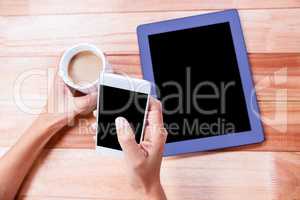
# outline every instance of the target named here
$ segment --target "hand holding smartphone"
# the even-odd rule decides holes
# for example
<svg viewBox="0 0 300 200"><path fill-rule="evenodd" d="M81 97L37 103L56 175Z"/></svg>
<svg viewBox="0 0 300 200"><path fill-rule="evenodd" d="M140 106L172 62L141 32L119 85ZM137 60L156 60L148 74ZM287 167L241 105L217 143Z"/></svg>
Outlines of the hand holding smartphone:
<svg viewBox="0 0 300 200"><path fill-rule="evenodd" d="M129 180L135 191L145 198L150 199L166 199L160 180L160 169L164 150L164 146L167 136L167 131L164 129L161 103L157 100L149 95L150 93L151 84L147 81L123 77L118 75L104 74L102 77L99 89L97 124L97 134L96 151L105 154L119 154L123 151L126 165L128 170ZM147 117L147 124L145 122Z"/></svg>
<svg viewBox="0 0 300 200"><path fill-rule="evenodd" d="M109 73L103 73L101 76L99 90L98 103L97 126L96 151L102 153L108 153L121 154L121 147L118 141L115 122L115 119L120 116L126 118L135 132L135 138L137 143L140 143L143 139L144 128L151 86L150 82L147 81Z"/></svg>

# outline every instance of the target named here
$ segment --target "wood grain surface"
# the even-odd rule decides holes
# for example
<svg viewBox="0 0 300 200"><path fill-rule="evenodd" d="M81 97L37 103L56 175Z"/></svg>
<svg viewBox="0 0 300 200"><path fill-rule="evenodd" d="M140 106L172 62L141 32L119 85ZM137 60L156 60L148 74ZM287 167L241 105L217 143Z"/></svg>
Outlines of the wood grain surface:
<svg viewBox="0 0 300 200"><path fill-rule="evenodd" d="M162 0L149 0L145 1L133 0L112 0L108 1L104 0L90 0L86 1L76 0L66 0L62 4L60 0L51 0L35 1L29 4L27 0L19 0L15 1L0 1L0 13L3 15L34 15L57 14L75 14L98 13L113 13L136 12L147 12L160 11L197 10L227 9L259 9L264 8L268 9L273 8L300 8L300 4L299 0L266 0L262 1L258 0L218 0L217 2L210 0L185 0L184 2L180 1L168 0L160 1Z"/></svg>
<svg viewBox="0 0 300 200"><path fill-rule="evenodd" d="M169 199L228 199L232 200L246 198L251 193L250 199L275 199L279 197L282 199L298 199L300 188L297 183L300 177L299 171L300 167L299 163L300 153L268 152L241 152L217 152L197 154L192 154L179 157L168 158L164 159L162 169L162 181ZM70 149L68 150L57 150L45 151L38 161L20 192L21 196L25 199L121 199L131 199L136 193L127 185L126 173L122 159L102 156L95 154L93 150L86 150Z"/></svg>
<svg viewBox="0 0 300 200"><path fill-rule="evenodd" d="M255 83L258 87L257 92L263 121L265 126L266 142L261 145L250 145L246 150L283 151L300 151L300 136L299 131L300 123L299 119L300 115L300 85L296 83L300 76L300 54L250 54L249 56ZM6 82L2 81L2 89L0 90L3 110L2 121L5 125L0 127L0 131L4 133L0 135L0 146L11 146L23 132L19 130L25 130L36 116L24 112L21 107L16 106L14 94L14 84L22 74L37 69L44 70L45 76L31 76L23 82L20 91L27 108L42 108L47 97L47 70L55 68L59 62L59 57L44 57L38 58L36 57L22 58L1 57L0 62L5 63L2 72L6 74ZM88 127L96 120L91 116L86 117L80 117L77 122L72 127L65 129L61 135L57 135L49 144L48 147L52 147L67 148L71 147L82 148L94 148L94 143L92 139L94 134ZM112 65L115 71L124 73L134 77L141 77L141 69L138 55L108 55L108 59ZM286 75L288 77L282 82L275 81L283 79ZM12 87L8 90L4 88L8 85Z"/></svg>
<svg viewBox="0 0 300 200"><path fill-rule="evenodd" d="M70 46L80 42L89 42L94 43L102 48L106 53L113 54L138 54L138 49L136 31L136 27L140 24L175 18L207 13L214 11L186 11L164 12L159 12L111 13L101 13L69 15L71 14L32 16L20 16L2 17L1 37L2 39L0 53L1 56L15 56L20 55L25 56L40 55L47 56L51 55L58 56L65 49ZM242 10L239 12L243 28L248 51L252 53L263 52L300 52L300 24L299 19L300 8L293 9Z"/></svg>
<svg viewBox="0 0 300 200"><path fill-rule="evenodd" d="M36 115L27 113L25 108L38 112L45 103L47 96L47 74L57 67L60 57L65 49L80 42L91 42L103 49L115 71L122 72L134 77L142 77L136 33L136 26L140 24L234 8L238 9L240 16L262 117L266 139L265 143L232 148L205 153L196 153L164 159L162 170L162 181L169 199L225 199L271 199L296 200L300 198L300 81L300 0L223 0L217 1L205 0L201 1L193 0L182 1L174 0L130 0L126 1L118 0L71 0L60 1L56 0L13 0L0 0L0 155L4 154L33 121ZM98 155L94 153L93 131L88 126L96 120L91 115L79 117L73 125L62 130L52 139L38 160L22 187L18 199L30 200L111 199L139 199L127 184L126 173L123 167L123 161L117 158ZM17 92L25 105L18 105Z"/></svg>

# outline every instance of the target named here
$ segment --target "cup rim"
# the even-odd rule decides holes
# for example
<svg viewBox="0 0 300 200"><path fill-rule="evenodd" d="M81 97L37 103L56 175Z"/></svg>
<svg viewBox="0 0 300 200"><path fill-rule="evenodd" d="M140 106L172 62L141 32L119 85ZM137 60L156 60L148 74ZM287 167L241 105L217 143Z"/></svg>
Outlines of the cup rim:
<svg viewBox="0 0 300 200"><path fill-rule="evenodd" d="M75 89L80 90L86 90L92 88L99 82L100 74L105 71L106 66L106 62L104 54L98 47L92 44L86 43L79 43L67 49L63 54L60 60L59 65L59 74L67 85ZM92 82L85 85L78 85L73 82L69 77L68 73L68 69L70 62L74 56L81 52L85 52L83 51L89 51L93 53L101 59L102 65L102 69L99 75L99 78Z"/></svg>

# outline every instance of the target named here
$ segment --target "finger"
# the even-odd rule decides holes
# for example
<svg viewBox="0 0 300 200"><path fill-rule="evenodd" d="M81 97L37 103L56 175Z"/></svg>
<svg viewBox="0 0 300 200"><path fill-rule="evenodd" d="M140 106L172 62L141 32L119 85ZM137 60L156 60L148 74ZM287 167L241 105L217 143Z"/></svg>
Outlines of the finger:
<svg viewBox="0 0 300 200"><path fill-rule="evenodd" d="M162 111L162 107L160 101L152 97L150 99L150 107L147 118L147 122L148 126L147 127L147 137L149 138L153 145L153 149L157 152L163 153L164 145L166 141L167 137L167 132L165 128L164 128Z"/></svg>
<svg viewBox="0 0 300 200"><path fill-rule="evenodd" d="M148 141L143 141L143 143L142 141L140 145L146 152L150 152L152 147L153 147L152 143Z"/></svg>
<svg viewBox="0 0 300 200"><path fill-rule="evenodd" d="M161 127L162 128L158 128L155 126L147 125L149 126L145 127L144 138L141 144L143 144L144 149L145 149L153 154L158 154L156 153L162 154L164 150L164 146L166 141L168 132L167 132L165 128ZM145 148L144 143L151 144L151 148ZM148 144L147 146L149 146Z"/></svg>
<svg viewBox="0 0 300 200"><path fill-rule="evenodd" d="M93 131L96 131L97 129L97 123L96 122L92 124L91 127Z"/></svg>
<svg viewBox="0 0 300 200"><path fill-rule="evenodd" d="M160 101L155 98L151 96L149 96L149 106L148 110L151 111L156 110L161 112L162 110L162 106Z"/></svg>
<svg viewBox="0 0 300 200"><path fill-rule="evenodd" d="M84 96L76 97L74 99L75 103L76 111L81 114L84 113L88 113L95 109L97 100L97 93L95 92Z"/></svg>
<svg viewBox="0 0 300 200"><path fill-rule="evenodd" d="M147 125L145 129L145 141L151 141L154 145L153 149L156 151L162 151L163 148L167 137L167 133L164 127L163 121L162 108L160 101L150 96L149 101L149 110L147 116Z"/></svg>
<svg viewBox="0 0 300 200"><path fill-rule="evenodd" d="M133 158L137 156L139 153L143 153L142 152L137 143L135 139L135 136L133 131L130 125L126 119L122 117L119 117L115 119L117 134L118 140L123 151L126 155Z"/></svg>
<svg viewBox="0 0 300 200"><path fill-rule="evenodd" d="M143 141L150 142L152 141L152 135L151 137L152 131L152 130L151 126L146 126L144 131L143 140Z"/></svg>
<svg viewBox="0 0 300 200"><path fill-rule="evenodd" d="M159 128L163 127L163 117L161 111L155 110L151 110L153 111L149 111L147 117L147 125L156 126Z"/></svg>
<svg viewBox="0 0 300 200"><path fill-rule="evenodd" d="M145 126L143 137L143 141L151 142L151 131L149 126Z"/></svg>
<svg viewBox="0 0 300 200"><path fill-rule="evenodd" d="M148 139L144 141L150 141L157 144L164 144L166 140L168 133L166 129L162 126L161 127L153 126L149 125L146 129L146 134L148 135L144 137Z"/></svg>
<svg viewBox="0 0 300 200"><path fill-rule="evenodd" d="M164 128L160 130L152 130L151 133L151 137L153 138L151 138L153 146L154 151L156 152L163 153L164 149L164 147L167 137L168 132L167 132L165 128Z"/></svg>
<svg viewBox="0 0 300 200"><path fill-rule="evenodd" d="M98 113L98 110L97 109L93 111L93 116L96 117L97 117Z"/></svg>
<svg viewBox="0 0 300 200"><path fill-rule="evenodd" d="M162 110L162 106L160 101L151 96L150 95L149 102L149 106L147 119L147 123L150 124L156 124L158 126L162 126L163 124Z"/></svg>
<svg viewBox="0 0 300 200"><path fill-rule="evenodd" d="M144 142L141 142L140 146L143 150L143 151L146 158L149 154L150 151L151 153L152 143L147 141L142 141Z"/></svg>

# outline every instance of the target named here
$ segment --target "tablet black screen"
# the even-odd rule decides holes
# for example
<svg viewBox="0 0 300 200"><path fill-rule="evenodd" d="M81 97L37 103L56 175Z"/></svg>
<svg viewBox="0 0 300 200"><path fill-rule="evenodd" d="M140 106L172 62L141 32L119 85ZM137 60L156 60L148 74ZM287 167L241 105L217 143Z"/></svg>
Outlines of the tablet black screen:
<svg viewBox="0 0 300 200"><path fill-rule="evenodd" d="M208 137L251 130L240 76L229 23L222 23L200 27L157 34L149 35L149 43L153 68L154 78L157 88L157 94L163 104L165 125L169 132L167 143L191 139Z"/></svg>

